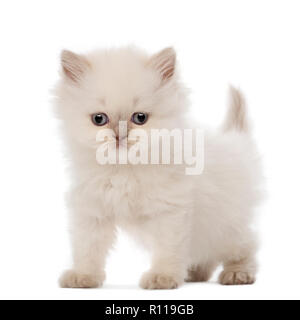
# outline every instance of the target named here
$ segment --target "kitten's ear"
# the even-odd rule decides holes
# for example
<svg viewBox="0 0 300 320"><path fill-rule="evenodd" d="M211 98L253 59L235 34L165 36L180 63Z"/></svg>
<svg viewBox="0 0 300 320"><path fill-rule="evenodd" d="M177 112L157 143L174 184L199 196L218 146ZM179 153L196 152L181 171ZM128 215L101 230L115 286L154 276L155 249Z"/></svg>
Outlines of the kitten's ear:
<svg viewBox="0 0 300 320"><path fill-rule="evenodd" d="M176 53L174 49L172 48L166 48L158 53L151 57L149 63L151 67L158 71L161 76L163 82L166 82L173 77L175 71L176 61Z"/></svg>
<svg viewBox="0 0 300 320"><path fill-rule="evenodd" d="M64 74L67 78L67 79L73 81L71 82L76 83L78 84L85 73L90 67L90 65L88 61L84 56L80 55L78 55L72 52L67 50L63 50L61 54L61 63Z"/></svg>

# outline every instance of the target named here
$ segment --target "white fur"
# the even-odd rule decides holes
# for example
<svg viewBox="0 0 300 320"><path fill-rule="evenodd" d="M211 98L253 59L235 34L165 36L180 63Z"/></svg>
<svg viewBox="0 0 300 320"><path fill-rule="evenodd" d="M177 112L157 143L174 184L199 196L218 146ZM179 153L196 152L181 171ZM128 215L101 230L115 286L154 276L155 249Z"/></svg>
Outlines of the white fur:
<svg viewBox="0 0 300 320"><path fill-rule="evenodd" d="M91 123L90 115L97 112L104 112L112 119L108 126L117 132L118 120L128 120L129 130L135 127L129 120L132 112L143 111L151 113L149 120L143 127L147 130L154 128L189 128L189 122L184 119L188 106L186 91L179 81L177 73L169 73L176 56L172 48L152 57L136 49L126 48L94 52L83 57L63 53L62 63L72 74L65 72L56 89L56 112L60 119L71 162L72 176L72 188L68 200L71 217L74 264L72 271L65 272L60 281L62 287L94 287L102 284L105 277L105 258L114 241L116 225L121 226L151 251L153 258L152 268L142 277L141 286L148 289L171 289L181 285L185 281L207 281L216 267L223 263L224 269L219 281L224 284L248 284L254 281L256 270L255 254L256 242L251 226L254 208L260 199L259 185L261 177L258 157L250 135L244 126L246 121L244 109L240 115L230 114L224 130L205 133L205 172L199 176L186 176L183 166L161 165L114 165L100 166L96 161L96 133L100 129ZM242 111L239 107L229 109L232 113ZM160 64L165 61L165 65L160 69ZM80 61L79 66L71 65Z"/></svg>

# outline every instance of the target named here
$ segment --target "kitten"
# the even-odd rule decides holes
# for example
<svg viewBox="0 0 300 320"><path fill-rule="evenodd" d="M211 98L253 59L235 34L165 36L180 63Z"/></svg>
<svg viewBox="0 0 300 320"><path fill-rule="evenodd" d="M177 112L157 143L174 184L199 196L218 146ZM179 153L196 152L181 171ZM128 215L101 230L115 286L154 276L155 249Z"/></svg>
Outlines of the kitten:
<svg viewBox="0 0 300 320"><path fill-rule="evenodd" d="M144 245L152 254L152 268L142 276L140 286L145 289L173 289L188 281L208 281L219 264L224 266L218 282L225 285L250 284L255 282L256 268L256 238L251 226L254 209L260 199L260 163L252 140L243 97L238 90L231 88L232 101L223 127L213 132L205 132L205 165L202 175L186 175L183 165L131 165L112 164L100 165L96 160L96 151L101 143L96 141L97 132L111 128L110 142L114 142L117 149L121 148L124 137L119 133L119 121L126 121L129 136L136 128L143 128L147 133L152 129L190 128L191 124L185 118L188 107L187 94L179 79L176 64L176 54L172 48L168 48L152 56L133 48L125 48L94 52L84 56L63 50L61 57L62 70L61 79L56 88L56 112L62 123L62 128L71 161L72 177L72 189L69 194L68 204L71 215L71 229L74 265L72 269L64 273L60 279L60 287L75 288L100 287L105 279L105 263L106 257L115 240L116 226L123 228Z"/></svg>

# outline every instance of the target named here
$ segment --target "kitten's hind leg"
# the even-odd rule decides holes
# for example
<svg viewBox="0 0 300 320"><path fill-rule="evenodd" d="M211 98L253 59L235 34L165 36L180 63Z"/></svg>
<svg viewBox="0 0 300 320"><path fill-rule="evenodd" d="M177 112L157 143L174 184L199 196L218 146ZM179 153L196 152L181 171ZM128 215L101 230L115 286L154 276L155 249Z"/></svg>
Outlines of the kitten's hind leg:
<svg viewBox="0 0 300 320"><path fill-rule="evenodd" d="M204 282L209 281L209 280L213 274L213 273L218 265L218 263L214 262L209 262L211 263L206 263L194 265L190 266L188 270L188 274L186 279L184 280L187 282Z"/></svg>
<svg viewBox="0 0 300 320"><path fill-rule="evenodd" d="M254 256L251 256L238 259L233 259L229 260L224 263L224 268L223 272L219 275L219 283L223 285L249 285L255 283L256 266L256 262Z"/></svg>

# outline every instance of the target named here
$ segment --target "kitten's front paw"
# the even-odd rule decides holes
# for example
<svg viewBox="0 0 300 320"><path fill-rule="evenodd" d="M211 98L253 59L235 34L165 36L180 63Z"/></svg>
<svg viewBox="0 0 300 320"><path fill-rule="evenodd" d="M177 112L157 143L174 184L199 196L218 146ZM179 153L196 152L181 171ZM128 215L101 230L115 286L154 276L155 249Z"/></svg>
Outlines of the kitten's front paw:
<svg viewBox="0 0 300 320"><path fill-rule="evenodd" d="M219 279L219 283L223 285L249 285L254 283L255 281L255 276L252 274L248 272L244 272L238 271L239 272L231 271L224 271L220 274Z"/></svg>
<svg viewBox="0 0 300 320"><path fill-rule="evenodd" d="M152 290L159 289L177 289L180 284L180 282L174 278L175 277L166 274L151 272L152 271L145 273L142 277L140 283L140 287L144 289Z"/></svg>
<svg viewBox="0 0 300 320"><path fill-rule="evenodd" d="M101 277L99 277L87 274L78 273L78 272L71 270L69 270L64 273L63 274L59 280L59 283L62 288L96 288L102 285L104 280L104 275L101 280Z"/></svg>

